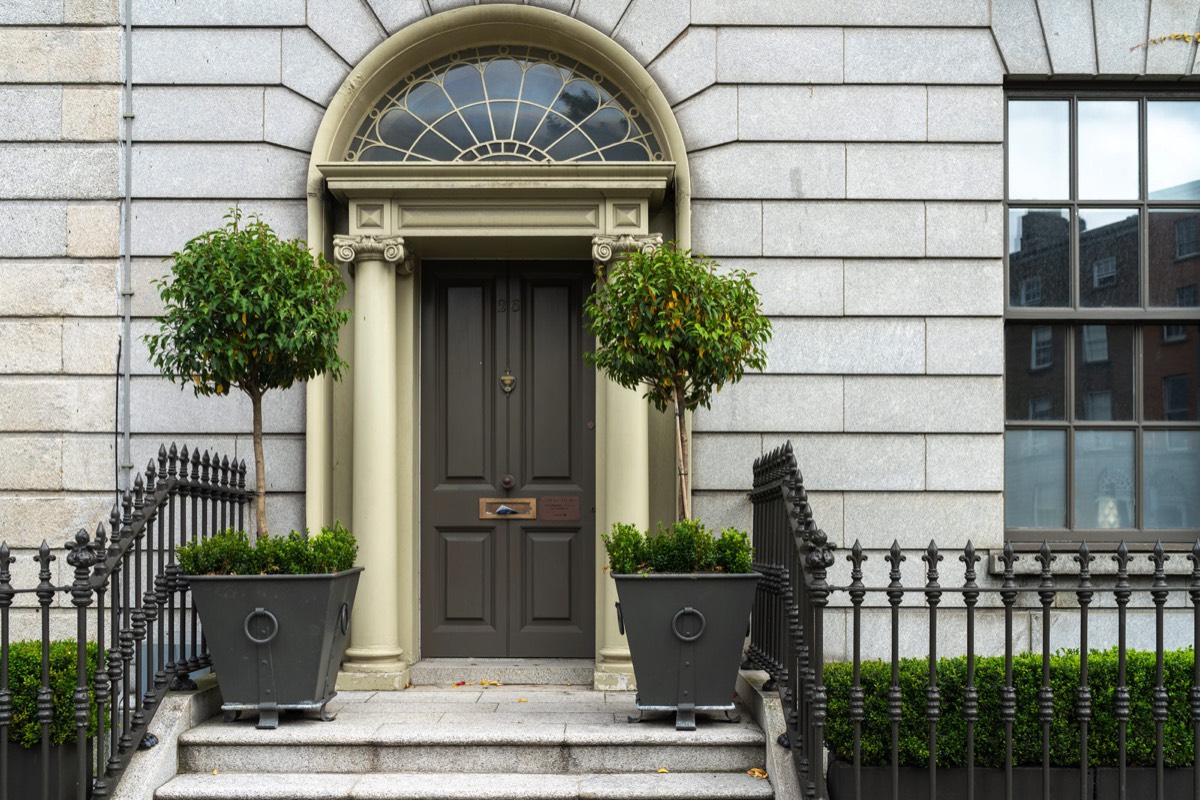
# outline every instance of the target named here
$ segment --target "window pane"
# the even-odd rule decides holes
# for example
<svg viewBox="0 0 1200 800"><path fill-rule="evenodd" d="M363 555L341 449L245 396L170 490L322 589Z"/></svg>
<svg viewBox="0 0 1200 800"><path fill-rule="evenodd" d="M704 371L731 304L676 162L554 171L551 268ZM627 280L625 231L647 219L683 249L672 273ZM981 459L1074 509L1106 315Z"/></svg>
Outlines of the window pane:
<svg viewBox="0 0 1200 800"><path fill-rule="evenodd" d="M1008 420L1065 420L1065 349L1066 325L1052 325L1010 324L1005 328L1006 346L1005 384L1007 416Z"/></svg>
<svg viewBox="0 0 1200 800"><path fill-rule="evenodd" d="M1154 326L1146 326L1143 331L1144 387L1144 414L1148 421L1163 421L1197 420L1197 374L1200 352L1198 345L1200 329L1195 325L1169 324Z"/></svg>
<svg viewBox="0 0 1200 800"><path fill-rule="evenodd" d="M1008 197L1015 199L1069 199L1068 101L1016 101L1008 103Z"/></svg>
<svg viewBox="0 0 1200 800"><path fill-rule="evenodd" d="M1010 302L1012 306L1034 307L1038 306L1065 307L1071 305L1069 279L1069 254L1070 240L1069 211L1065 209L1014 209L1009 210L1009 244Z"/></svg>
<svg viewBox="0 0 1200 800"><path fill-rule="evenodd" d="M1133 326L1107 325L1083 325L1076 328L1075 359L1075 411L1077 419L1093 421L1118 420L1130 420L1134 419L1133 338Z"/></svg>
<svg viewBox="0 0 1200 800"><path fill-rule="evenodd" d="M1135 199L1139 198L1138 153L1138 101L1081 101L1078 105L1078 190L1080 199Z"/></svg>
<svg viewBox="0 0 1200 800"><path fill-rule="evenodd" d="M1135 510L1133 470L1134 435L1132 431L1112 431L1078 430L1075 434L1075 452L1074 457L1075 527L1080 528L1128 528L1134 526Z"/></svg>
<svg viewBox="0 0 1200 800"><path fill-rule="evenodd" d="M1005 525L1011 528L1061 528L1066 526L1066 432L1059 430L1008 430L1005 437Z"/></svg>
<svg viewBox="0 0 1200 800"><path fill-rule="evenodd" d="M1179 289L1187 287L1195 287L1200 280L1200 209L1151 210L1149 220L1149 301L1152 306L1165 307L1196 305L1195 301L1181 303L1180 298L1186 300L1189 295L1186 290L1181 296Z"/></svg>
<svg viewBox="0 0 1200 800"><path fill-rule="evenodd" d="M1200 199L1200 101L1151 101L1147 103L1148 155L1148 186L1150 200L1187 199Z"/></svg>
<svg viewBox="0 0 1200 800"><path fill-rule="evenodd" d="M1145 505L1145 527L1151 529L1200 527L1200 511L1196 486L1200 485L1200 430L1173 431L1147 431L1144 436L1144 467L1143 494Z"/></svg>
<svg viewBox="0 0 1200 800"><path fill-rule="evenodd" d="M1138 212L1134 209L1079 209L1080 281L1080 306L1085 307L1127 307L1139 305L1139 245Z"/></svg>

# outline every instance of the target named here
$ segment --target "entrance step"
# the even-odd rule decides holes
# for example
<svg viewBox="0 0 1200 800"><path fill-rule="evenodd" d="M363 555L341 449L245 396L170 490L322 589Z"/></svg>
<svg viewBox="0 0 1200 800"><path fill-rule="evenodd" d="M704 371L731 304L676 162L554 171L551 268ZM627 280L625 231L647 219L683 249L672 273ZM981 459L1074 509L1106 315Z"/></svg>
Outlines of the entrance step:
<svg viewBox="0 0 1200 800"><path fill-rule="evenodd" d="M443 659L426 659L413 664L408 672L412 686L431 686L450 687L460 682L470 686L484 685L484 681L494 681L507 685L528 685L591 686L593 682L594 661L590 659L498 659L447 658Z"/></svg>
<svg viewBox="0 0 1200 800"><path fill-rule="evenodd" d="M298 713L286 714L277 730L256 730L252 718L233 723L212 719L181 735L177 762L180 774L157 791L156 800L245 800L250 797L301 800L424 798L524 798L544 800L563 798L765 800L773 796L771 784L746 773L765 764L765 736L743 711L742 722L730 723L702 714L697 731L676 732L672 714L649 714L646 722L631 724L625 720L635 711L633 694L546 686L417 687L403 692L344 692L329 704L337 719L325 723Z"/></svg>

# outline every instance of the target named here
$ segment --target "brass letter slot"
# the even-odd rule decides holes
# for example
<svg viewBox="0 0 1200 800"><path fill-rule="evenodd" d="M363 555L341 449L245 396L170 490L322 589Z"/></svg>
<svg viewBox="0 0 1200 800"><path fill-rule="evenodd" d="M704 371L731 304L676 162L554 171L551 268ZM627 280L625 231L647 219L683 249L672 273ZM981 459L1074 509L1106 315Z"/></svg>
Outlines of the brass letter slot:
<svg viewBox="0 0 1200 800"><path fill-rule="evenodd" d="M479 519L537 519L537 498L479 498Z"/></svg>

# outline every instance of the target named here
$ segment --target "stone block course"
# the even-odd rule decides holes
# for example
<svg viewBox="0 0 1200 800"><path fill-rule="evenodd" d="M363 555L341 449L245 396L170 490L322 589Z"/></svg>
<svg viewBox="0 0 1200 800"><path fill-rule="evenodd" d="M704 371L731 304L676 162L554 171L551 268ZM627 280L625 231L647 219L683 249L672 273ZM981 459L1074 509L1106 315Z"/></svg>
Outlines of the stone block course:
<svg viewBox="0 0 1200 800"><path fill-rule="evenodd" d="M321 39L307 29L293 29L282 32L282 84L318 104L327 105L351 69L344 60Z"/></svg>
<svg viewBox="0 0 1200 800"><path fill-rule="evenodd" d="M116 25L120 22L119 0L64 0L64 19L68 24Z"/></svg>
<svg viewBox="0 0 1200 800"><path fill-rule="evenodd" d="M474 4L474 0L429 0L431 11L435 14L456 8Z"/></svg>
<svg viewBox="0 0 1200 800"><path fill-rule="evenodd" d="M55 141L61 137L61 88L56 86L0 86L0 141Z"/></svg>
<svg viewBox="0 0 1200 800"><path fill-rule="evenodd" d="M114 437L110 434L93 435L67 435L62 438L62 471L61 478L63 489L70 491L90 491L95 492L112 491L114 487L117 452L114 448ZM135 474L139 473L146 465L144 459L135 469Z"/></svg>
<svg viewBox="0 0 1200 800"><path fill-rule="evenodd" d="M1137 41L1131 41L1131 37L1140 40L1141 36L1133 32L1146 32L1149 3L1133 2L1126 0L1094 0L1093 5L1095 30L1097 46L1098 72L1102 75L1139 75L1143 73L1147 54L1141 48L1130 50ZM1185 24L1180 28L1171 28L1171 30L1191 30L1190 25Z"/></svg>
<svg viewBox="0 0 1200 800"><path fill-rule="evenodd" d="M1003 256L1003 209L1000 203L964 203L930 202L926 204L926 255L931 257L970 258L999 258Z"/></svg>
<svg viewBox="0 0 1200 800"><path fill-rule="evenodd" d="M852 432L998 433L1004 429L1004 397L1002 380L998 377L968 377L878 376L866 377L846 376L845 381L845 431Z"/></svg>
<svg viewBox="0 0 1200 800"><path fill-rule="evenodd" d="M761 295L763 312L771 316L840 316L843 312L843 267L841 259L734 259L722 259L721 264L726 267L744 269L754 274L752 280Z"/></svg>
<svg viewBox="0 0 1200 800"><path fill-rule="evenodd" d="M264 135L266 141L306 152L310 151L323 115L324 109L289 89L272 87L265 90L263 119Z"/></svg>
<svg viewBox="0 0 1200 800"><path fill-rule="evenodd" d="M1153 37L1176 32L1196 32L1200 27L1200 13L1193 3L1159 3L1150 3L1149 35ZM1145 74L1177 77L1187 73L1194 49L1182 43L1165 44L1156 46L1149 46L1145 53L1146 59ZM1137 40L1125 45L1126 50L1142 39L1135 34ZM1131 29L1140 32L1141 28Z"/></svg>
<svg viewBox="0 0 1200 800"><path fill-rule="evenodd" d="M0 374L39 374L60 372L63 364L62 322L57 320L24 320L0 319Z"/></svg>
<svg viewBox="0 0 1200 800"><path fill-rule="evenodd" d="M758 255L762 253L762 203L755 201L711 201L697 200L692 203L693 231L693 248L698 252L716 256Z"/></svg>
<svg viewBox="0 0 1200 800"><path fill-rule="evenodd" d="M1096 71L1096 53L1091 0L1059 0L1054 3L1039 3L1038 7L1048 49L1052 69L1055 75L1094 75ZM1141 35L1134 34L1139 40Z"/></svg>
<svg viewBox="0 0 1200 800"><path fill-rule="evenodd" d="M116 197L118 188L118 153L115 145L60 145L19 143L0 146L0 196L16 199L99 199Z"/></svg>
<svg viewBox="0 0 1200 800"><path fill-rule="evenodd" d="M118 255L119 220L120 208L116 202L102 203L80 203L72 202L67 204L67 255L76 258L105 257L114 257Z"/></svg>
<svg viewBox="0 0 1200 800"><path fill-rule="evenodd" d="M926 471L927 489L931 491L1002 491L1004 487L1004 443L1002 434L990 435L930 435L926 437Z"/></svg>
<svg viewBox="0 0 1200 800"><path fill-rule="evenodd" d="M995 260L864 260L845 261L845 313L849 315L892 316L944 316L999 315L1003 313L1004 272L1002 262Z"/></svg>
<svg viewBox="0 0 1200 800"><path fill-rule="evenodd" d="M843 31L839 28L761 28L723 27L717 29L717 77L722 83L761 84L837 84L843 81Z"/></svg>
<svg viewBox="0 0 1200 800"><path fill-rule="evenodd" d="M681 130L685 144L690 152L736 140L738 136L737 102L738 88L733 86L713 86L690 98L674 108L675 116Z"/></svg>
<svg viewBox="0 0 1200 800"><path fill-rule="evenodd" d="M725 0L693 0L693 15L695 24L766 25L838 25L949 26L986 26L989 22L989 7L986 0L920 0L899 4L884 0L844 0L834 3L817 0L763 0L747 6L729 3Z"/></svg>
<svg viewBox="0 0 1200 800"><path fill-rule="evenodd" d="M386 34L370 7L361 0L307 0L307 23L309 28L319 36L349 64L356 64L379 43L385 38Z"/></svg>
<svg viewBox="0 0 1200 800"><path fill-rule="evenodd" d="M773 143L739 142L709 149L692 156L689 165L693 175L693 198L789 199L796 198L845 198L847 177L846 146L839 144L811 143Z"/></svg>
<svg viewBox="0 0 1200 800"><path fill-rule="evenodd" d="M993 0L992 28L1004 59L1008 74L1013 75L1043 76L1053 74L1036 0Z"/></svg>
<svg viewBox="0 0 1200 800"><path fill-rule="evenodd" d="M305 25L305 13L306 0L189 0L186 4L166 3L161 0L130 0L134 19L138 25L179 27L188 26L244 26L259 27Z"/></svg>
<svg viewBox="0 0 1200 800"><path fill-rule="evenodd" d="M905 318L784 318L773 321L773 337L767 348L769 369L776 373L825 374L922 374L925 370L925 323L923 319Z"/></svg>
<svg viewBox="0 0 1200 800"><path fill-rule="evenodd" d="M795 449L797 460L805 479L806 489L819 491L872 492L886 491L918 492L925 487L924 437L912 435L817 434L797 433L789 436ZM847 507L853 494L846 494ZM850 533L848 525L846 535Z"/></svg>
<svg viewBox="0 0 1200 800"><path fill-rule="evenodd" d="M135 84L279 84L281 77L281 31L275 29L184 28L138 28L133 32L133 80Z"/></svg>
<svg viewBox="0 0 1200 800"><path fill-rule="evenodd" d="M980 83L999 84L1004 78L1004 68L991 33L986 28L937 29L847 28L845 32L845 82L871 84L973 84Z"/></svg>
<svg viewBox="0 0 1200 800"><path fill-rule="evenodd" d="M763 203L763 254L771 256L836 257L912 257L925 255L925 206L916 202L770 201Z"/></svg>
<svg viewBox="0 0 1200 800"><path fill-rule="evenodd" d="M10 53L21 52L21 58L0 58L0 83L118 83L120 79L120 34L117 28L0 28L0 52Z"/></svg>
<svg viewBox="0 0 1200 800"><path fill-rule="evenodd" d="M997 318L930 318L926 320L926 353L928 374L956 374L1003 375L1004 350L1003 319Z"/></svg>
<svg viewBox="0 0 1200 800"><path fill-rule="evenodd" d="M132 249L135 256L165 256L182 248L185 243L196 235L224 224L224 216L236 202L247 213L260 213L282 238L305 237L307 221L304 200L288 201L251 199L238 200L236 196L223 200L202 201L168 200L140 200L133 203Z"/></svg>
<svg viewBox="0 0 1200 800"><path fill-rule="evenodd" d="M63 23L63 0L9 0L0 7L0 25L51 25Z"/></svg>
<svg viewBox="0 0 1200 800"><path fill-rule="evenodd" d="M264 438L264 456L268 492L303 492L305 488L305 446L304 435L276 435ZM247 486L254 486L256 481L252 437L248 435L237 437L234 451L229 453L230 457L244 458L247 463Z"/></svg>
<svg viewBox="0 0 1200 800"><path fill-rule="evenodd" d="M686 29L691 21L691 0L632 0L612 34L612 38L623 46L643 65L649 64Z"/></svg>
<svg viewBox="0 0 1200 800"><path fill-rule="evenodd" d="M159 198L207 198L233 195L254 198L301 198L305 196L308 159L304 154L266 144L179 144L156 143L135 145L133 165L133 182L140 196Z"/></svg>
<svg viewBox="0 0 1200 800"><path fill-rule="evenodd" d="M159 377L134 377L131 388L131 429L147 434L197 439L196 435L249 433L252 429L250 400L239 391L221 397L195 397L192 391ZM264 400L264 430L273 433L303 433L305 424L305 384L299 384L288 390L268 392Z"/></svg>
<svg viewBox="0 0 1200 800"><path fill-rule="evenodd" d="M70 319L62 322L62 370L73 375L111 376L117 369L117 353L121 330L119 318L103 319ZM132 347L132 343L125 342L124 347Z"/></svg>
<svg viewBox="0 0 1200 800"><path fill-rule="evenodd" d="M924 549L932 539L943 546L963 545L969 538L978 549L1003 546L1003 501L1000 492L976 493L952 493L930 492L912 493L864 492L845 494L845 538L850 544L857 538L866 547L888 548L894 538L899 540L901 547ZM918 567L911 566L912 555L906 569L917 571Z"/></svg>
<svg viewBox="0 0 1200 800"><path fill-rule="evenodd" d="M805 141L924 141L927 137L927 92L924 86L819 86L740 86L738 95L739 138L743 140Z"/></svg>
<svg viewBox="0 0 1200 800"><path fill-rule="evenodd" d="M928 141L985 142L1003 143L1004 138L1004 96L1001 87L929 86L928 91Z"/></svg>
<svg viewBox="0 0 1200 800"><path fill-rule="evenodd" d="M424 18L427 14L425 6L422 0L367 0L367 2L385 28L388 34L394 33L403 27Z"/></svg>
<svg viewBox="0 0 1200 800"><path fill-rule="evenodd" d="M262 141L264 126L264 89L256 87L140 86L133 90L133 105L135 112L133 135L136 142Z"/></svg>
<svg viewBox="0 0 1200 800"><path fill-rule="evenodd" d="M0 201L0 253L10 258L64 256L67 248L66 231L66 203L58 201L52 202L26 201Z"/></svg>
<svg viewBox="0 0 1200 800"><path fill-rule="evenodd" d="M611 33L618 23L629 5L630 0L579 0L575 13L576 18L604 33Z"/></svg>
<svg viewBox="0 0 1200 800"><path fill-rule="evenodd" d="M89 261L69 263L54 261L0 261L0 284L5 288L0 294L0 317L34 317L70 315L85 316L103 316L118 313L117 268L115 261Z"/></svg>
<svg viewBox="0 0 1200 800"><path fill-rule="evenodd" d="M68 86L63 89L61 118L62 139L69 141L93 141L116 142L119 137L121 122L121 90L115 86L79 87Z"/></svg>
<svg viewBox="0 0 1200 800"><path fill-rule="evenodd" d="M716 31L712 28L691 27L687 30L655 59L648 70L670 103L675 104L698 93L716 82Z"/></svg>
<svg viewBox="0 0 1200 800"><path fill-rule="evenodd" d="M17 377L0 375L0 432L91 432L112 431L115 387L111 378Z"/></svg>
<svg viewBox="0 0 1200 800"><path fill-rule="evenodd" d="M1002 200L1004 180L1004 150L1000 144L847 144L845 148L845 197L868 199L939 199Z"/></svg>
<svg viewBox="0 0 1200 800"><path fill-rule="evenodd" d="M0 541L7 541L12 548L37 548L45 538L53 547L59 547L81 527L92 533L99 522L104 521L106 525L113 498L110 486L108 491L96 494L57 493L53 494L35 493L28 490L0 491ZM53 451L56 446L53 440L47 438L43 446Z"/></svg>
<svg viewBox="0 0 1200 800"><path fill-rule="evenodd" d="M754 374L746 376L737 384L727 386L713 396L711 409L695 412L693 426L696 431L731 432L792 431L843 431L843 378L839 376L792 376Z"/></svg>

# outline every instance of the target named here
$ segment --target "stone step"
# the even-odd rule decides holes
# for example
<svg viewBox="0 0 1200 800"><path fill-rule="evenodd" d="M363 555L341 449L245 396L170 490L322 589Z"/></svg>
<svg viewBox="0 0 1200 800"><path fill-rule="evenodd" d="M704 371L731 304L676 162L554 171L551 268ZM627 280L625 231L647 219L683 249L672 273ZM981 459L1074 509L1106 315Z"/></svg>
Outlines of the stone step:
<svg viewBox="0 0 1200 800"><path fill-rule="evenodd" d="M340 772L371 773L427 772L548 774L651 773L662 767L673 772L741 772L764 765L764 737L760 729L748 724L704 723L694 732L676 732L671 724L577 724L550 722L506 722L499 714L489 714L460 723L394 722L392 717L380 715L374 724L337 725L302 720L271 730L257 730L246 724L205 723L180 736L179 769L181 773L336 773Z"/></svg>
<svg viewBox="0 0 1200 800"><path fill-rule="evenodd" d="M774 797L769 782L743 773L553 774L522 775L507 773L451 773L402 772L367 774L330 773L321 775L220 773L179 775L155 792L155 800L368 800L411 798L415 800L465 800L499 798L524 798L528 800L560 800L566 798L593 798L600 800L672 800L683 797L692 800L765 800Z"/></svg>
<svg viewBox="0 0 1200 800"><path fill-rule="evenodd" d="M444 658L440 659L425 659L414 664L408 669L412 686L451 686L462 681L469 685L479 685L484 681L495 681L508 685L536 685L591 686L593 682L594 661L590 659L494 659Z"/></svg>

